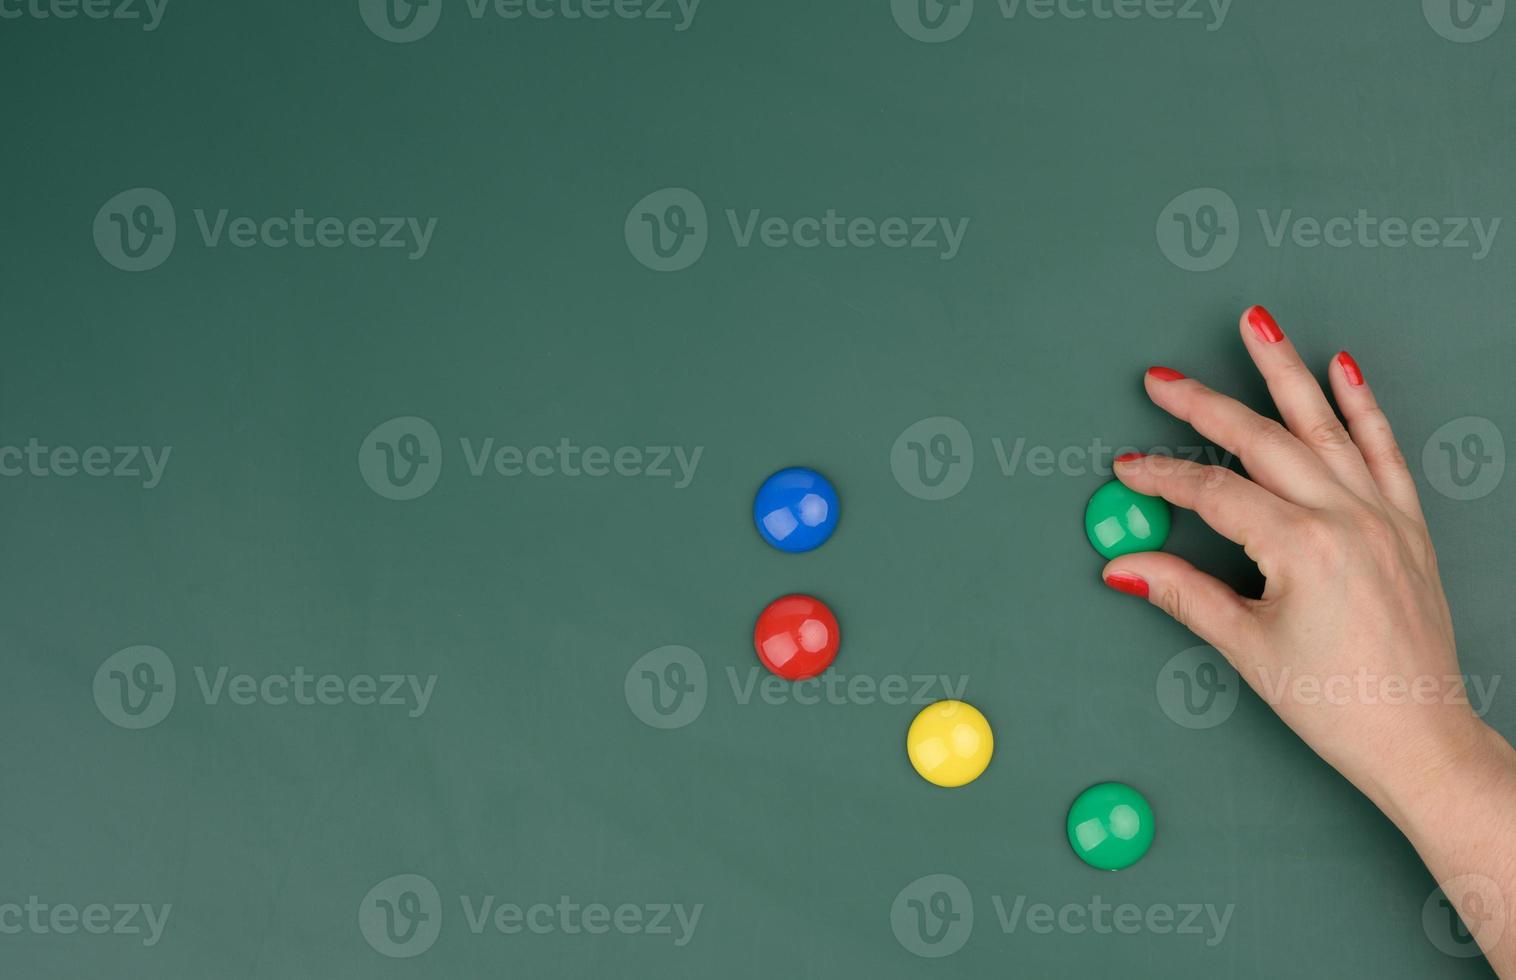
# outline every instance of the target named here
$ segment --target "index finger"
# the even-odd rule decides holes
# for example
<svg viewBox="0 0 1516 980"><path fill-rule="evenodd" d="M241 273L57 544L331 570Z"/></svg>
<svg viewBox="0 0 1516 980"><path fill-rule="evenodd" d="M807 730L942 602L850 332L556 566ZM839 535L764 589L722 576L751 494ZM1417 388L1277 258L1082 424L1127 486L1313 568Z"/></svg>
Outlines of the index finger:
<svg viewBox="0 0 1516 980"><path fill-rule="evenodd" d="M1241 460L1250 477L1261 487L1281 498L1310 507L1324 506L1344 492L1324 461L1278 422L1257 414L1242 403L1168 368L1150 368L1145 377L1146 390L1155 404L1191 425L1195 430Z"/></svg>
<svg viewBox="0 0 1516 980"><path fill-rule="evenodd" d="M1195 511L1208 525L1228 539L1244 547L1255 561L1269 550L1269 542L1281 539L1283 529L1293 526L1304 511L1299 507L1274 495L1250 480L1226 468L1161 456L1126 456L1118 460L1115 469L1118 480L1139 493L1161 497L1174 505Z"/></svg>

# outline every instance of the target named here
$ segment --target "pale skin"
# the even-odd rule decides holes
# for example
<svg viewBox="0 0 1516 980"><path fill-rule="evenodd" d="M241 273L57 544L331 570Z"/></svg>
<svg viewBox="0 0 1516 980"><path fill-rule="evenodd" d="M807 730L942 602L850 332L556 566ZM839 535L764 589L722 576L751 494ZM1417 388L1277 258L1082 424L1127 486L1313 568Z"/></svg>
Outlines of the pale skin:
<svg viewBox="0 0 1516 980"><path fill-rule="evenodd" d="M1178 556L1157 551L1124 556L1109 562L1102 576L1115 589L1144 597L1220 651L1291 729L1380 808L1408 838L1455 905L1499 975L1516 979L1516 749L1475 715L1462 688L1450 613L1413 478L1365 374L1350 356L1338 354L1327 369L1336 411L1312 373L1268 311L1253 306L1239 322L1243 343L1265 379L1283 424L1170 369L1154 368L1145 376L1146 391L1156 404L1241 460L1247 474L1156 455L1118 461L1115 475L1130 488L1195 512L1216 531L1244 548L1267 579L1261 599L1246 598Z"/></svg>

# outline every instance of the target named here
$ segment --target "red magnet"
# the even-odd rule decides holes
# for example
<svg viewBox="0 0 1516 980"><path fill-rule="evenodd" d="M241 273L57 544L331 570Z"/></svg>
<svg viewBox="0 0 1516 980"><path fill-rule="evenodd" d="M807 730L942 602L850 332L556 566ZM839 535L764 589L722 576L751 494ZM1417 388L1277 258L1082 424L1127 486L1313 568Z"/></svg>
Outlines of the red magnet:
<svg viewBox="0 0 1516 980"><path fill-rule="evenodd" d="M835 658L840 646L840 632L836 618L826 605L813 597L799 594L783 596L771 603L759 616L754 633L755 648L760 661L774 674L792 681L813 677L825 671Z"/></svg>

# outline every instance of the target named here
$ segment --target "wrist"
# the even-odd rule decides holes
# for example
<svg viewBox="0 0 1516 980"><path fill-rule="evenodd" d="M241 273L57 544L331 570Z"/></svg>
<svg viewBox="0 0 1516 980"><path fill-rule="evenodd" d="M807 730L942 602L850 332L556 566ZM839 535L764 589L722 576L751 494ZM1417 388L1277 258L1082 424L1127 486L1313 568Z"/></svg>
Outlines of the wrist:
<svg viewBox="0 0 1516 980"><path fill-rule="evenodd" d="M1434 832L1468 802L1482 797L1496 786L1516 780L1516 751L1500 734L1470 713L1462 723L1441 728L1419 739L1405 761L1368 793L1386 814L1413 842L1423 833Z"/></svg>

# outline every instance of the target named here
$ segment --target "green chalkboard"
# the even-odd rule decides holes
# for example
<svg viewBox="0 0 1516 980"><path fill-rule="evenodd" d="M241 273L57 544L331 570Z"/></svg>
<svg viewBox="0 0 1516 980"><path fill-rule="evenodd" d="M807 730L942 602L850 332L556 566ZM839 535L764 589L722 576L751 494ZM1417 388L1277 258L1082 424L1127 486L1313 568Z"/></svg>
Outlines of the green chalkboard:
<svg viewBox="0 0 1516 980"><path fill-rule="evenodd" d="M1144 398L1141 371L1165 363L1266 409L1267 396L1235 334L1239 311L1266 302L1314 365L1351 349L1396 423L1434 530L1476 708L1509 735L1516 716L1502 678L1516 624L1503 433L1516 422L1513 250L1516 36L1502 0L872 0L381 0L242 4L141 0L0 0L0 653L9 679L0 730L0 975L26 978L779 977L1405 977L1489 975L1406 840L1182 627L1101 587L1082 509L1122 447L1221 456ZM758 610L792 591L823 598L845 635L830 675L800 687L765 680L750 640ZM1099 873L1073 857L1063 821L1080 790L1107 779L1139 787L1158 819L1154 848L1130 870ZM940 790L911 771L904 734L919 707L947 696L972 701L995 726L995 760L969 787ZM814 553L780 554L755 533L751 499L765 475L792 464L821 469L842 495L839 531ZM1181 513L1168 546L1246 590L1258 575L1239 551Z"/></svg>

